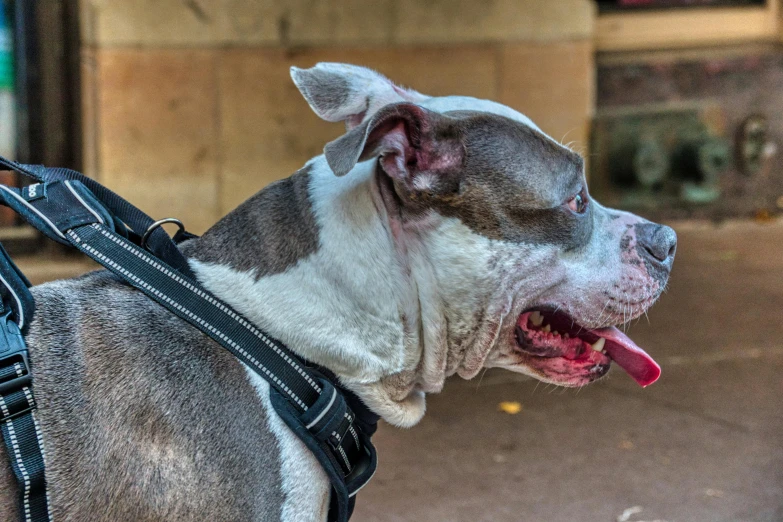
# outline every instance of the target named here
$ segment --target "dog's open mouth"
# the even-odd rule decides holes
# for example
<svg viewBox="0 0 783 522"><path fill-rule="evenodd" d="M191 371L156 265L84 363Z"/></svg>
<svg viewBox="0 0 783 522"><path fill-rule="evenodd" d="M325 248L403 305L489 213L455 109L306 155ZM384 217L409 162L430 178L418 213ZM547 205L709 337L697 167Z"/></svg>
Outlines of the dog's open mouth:
<svg viewBox="0 0 783 522"><path fill-rule="evenodd" d="M526 354L543 359L557 359L559 366L589 367L603 375L608 369L612 360L627 372L641 386L648 386L657 380L661 371L659 365L644 351L616 327L611 327L591 330L581 326L565 313L542 310L535 310L521 313L516 328L516 340L519 349Z"/></svg>

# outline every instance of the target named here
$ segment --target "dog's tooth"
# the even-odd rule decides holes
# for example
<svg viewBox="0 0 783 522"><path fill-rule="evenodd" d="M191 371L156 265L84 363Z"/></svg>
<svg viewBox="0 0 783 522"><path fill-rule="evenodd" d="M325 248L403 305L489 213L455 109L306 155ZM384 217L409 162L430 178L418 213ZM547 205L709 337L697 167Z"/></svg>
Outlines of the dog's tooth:
<svg viewBox="0 0 783 522"><path fill-rule="evenodd" d="M551 326L548 324L542 328L542 331L549 333L551 332Z"/></svg>
<svg viewBox="0 0 783 522"><path fill-rule="evenodd" d="M537 327L540 327L543 322L544 318L543 317L540 313L539 311L533 311L530 316L530 320L533 325Z"/></svg>
<svg viewBox="0 0 783 522"><path fill-rule="evenodd" d="M604 348L605 343L605 339L603 338L599 338L596 342L591 345L593 350L600 352L602 352Z"/></svg>
<svg viewBox="0 0 783 522"><path fill-rule="evenodd" d="M567 340L571 337L568 335L570 334L566 333L562 335L564 336L563 337Z"/></svg>
<svg viewBox="0 0 783 522"><path fill-rule="evenodd" d="M553 330L555 331L552 331L552 334L556 336L559 336L560 335L558 331L557 330Z"/></svg>

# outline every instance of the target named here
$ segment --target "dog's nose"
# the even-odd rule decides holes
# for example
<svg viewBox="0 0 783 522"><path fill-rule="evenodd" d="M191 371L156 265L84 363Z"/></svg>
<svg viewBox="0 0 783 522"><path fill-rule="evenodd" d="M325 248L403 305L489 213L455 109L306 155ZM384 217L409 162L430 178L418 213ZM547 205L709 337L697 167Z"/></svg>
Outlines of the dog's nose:
<svg viewBox="0 0 783 522"><path fill-rule="evenodd" d="M675 231L670 227L653 223L645 223L636 226L637 243L643 248L643 254L651 261L657 264L667 265L670 267L676 251L677 237Z"/></svg>

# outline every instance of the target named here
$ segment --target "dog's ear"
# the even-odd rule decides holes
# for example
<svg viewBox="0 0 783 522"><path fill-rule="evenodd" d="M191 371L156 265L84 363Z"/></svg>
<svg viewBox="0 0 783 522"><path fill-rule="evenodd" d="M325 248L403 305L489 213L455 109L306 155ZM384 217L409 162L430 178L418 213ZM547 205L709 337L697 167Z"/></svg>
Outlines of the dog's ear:
<svg viewBox="0 0 783 522"><path fill-rule="evenodd" d="M424 173L436 174L457 168L463 163L464 151L460 139L447 117L410 103L398 103L383 108L367 121L325 146L324 153L329 166L337 176L342 176L351 171L358 162L379 156L381 168L392 178L411 182L413 186L423 187L426 183L422 182L416 183L415 179Z"/></svg>
<svg viewBox="0 0 783 522"><path fill-rule="evenodd" d="M290 72L293 81L315 113L324 120L332 122L344 121L347 129L356 127L374 115L381 108L392 103L405 102L420 102L428 98L416 92L399 87L379 73L363 67L337 63L320 63L306 70L291 66Z"/></svg>

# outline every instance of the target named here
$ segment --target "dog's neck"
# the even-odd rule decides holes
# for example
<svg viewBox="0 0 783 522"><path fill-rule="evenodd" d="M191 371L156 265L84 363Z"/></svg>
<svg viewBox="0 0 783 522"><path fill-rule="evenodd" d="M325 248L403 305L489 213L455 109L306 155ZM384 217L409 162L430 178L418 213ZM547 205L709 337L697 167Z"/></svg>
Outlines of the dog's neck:
<svg viewBox="0 0 783 522"><path fill-rule="evenodd" d="M439 391L448 373L454 373L459 365L447 352L446 314L442 307L430 265L415 238L396 227L394 216L389 216L377 181L374 162L361 163L349 176L336 179L321 156L293 176L260 192L222 220L186 249L198 278L209 289L301 356L334 372L345 385L357 393L370 408L394 425L411 426L424 415L424 392Z"/></svg>

